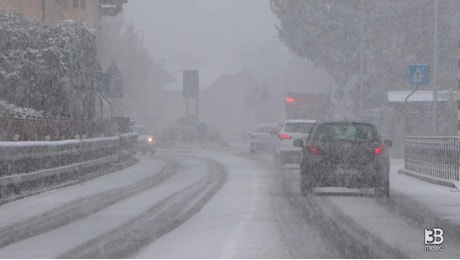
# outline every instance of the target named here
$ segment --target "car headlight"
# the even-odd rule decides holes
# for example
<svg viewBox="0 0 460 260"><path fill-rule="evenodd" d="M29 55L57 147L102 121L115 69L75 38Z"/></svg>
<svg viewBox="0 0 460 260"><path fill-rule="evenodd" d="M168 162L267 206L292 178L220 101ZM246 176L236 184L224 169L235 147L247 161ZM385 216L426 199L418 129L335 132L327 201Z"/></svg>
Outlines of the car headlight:
<svg viewBox="0 0 460 260"><path fill-rule="evenodd" d="M148 143L152 143L154 139L152 138L154 137L148 137L147 141L148 139Z"/></svg>

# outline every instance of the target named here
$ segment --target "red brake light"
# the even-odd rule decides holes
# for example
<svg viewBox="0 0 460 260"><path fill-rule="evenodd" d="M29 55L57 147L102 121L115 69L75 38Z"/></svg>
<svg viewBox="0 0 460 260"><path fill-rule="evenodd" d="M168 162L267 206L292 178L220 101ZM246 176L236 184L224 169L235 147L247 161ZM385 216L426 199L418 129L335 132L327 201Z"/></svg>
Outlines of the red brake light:
<svg viewBox="0 0 460 260"><path fill-rule="evenodd" d="M288 103L293 103L297 100L295 98L288 96L285 98L285 101Z"/></svg>
<svg viewBox="0 0 460 260"><path fill-rule="evenodd" d="M382 144L380 145L376 148L375 147L374 154L376 156L380 156L378 155L382 154L384 147Z"/></svg>
<svg viewBox="0 0 460 260"><path fill-rule="evenodd" d="M316 156L319 156L320 155L318 147L312 144L310 144L305 147L306 153Z"/></svg>
<svg viewBox="0 0 460 260"><path fill-rule="evenodd" d="M280 139L292 139L292 136L282 133L280 133L278 134L279 138Z"/></svg>

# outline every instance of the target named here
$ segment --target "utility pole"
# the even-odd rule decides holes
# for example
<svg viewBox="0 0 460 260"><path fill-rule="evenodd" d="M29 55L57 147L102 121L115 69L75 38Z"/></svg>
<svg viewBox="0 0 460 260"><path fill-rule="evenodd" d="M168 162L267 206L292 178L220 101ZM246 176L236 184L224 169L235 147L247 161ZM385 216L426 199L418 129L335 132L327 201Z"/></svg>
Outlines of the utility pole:
<svg viewBox="0 0 460 260"><path fill-rule="evenodd" d="M45 23L46 23L46 0L42 0L41 10L42 14L42 22Z"/></svg>
<svg viewBox="0 0 460 260"><path fill-rule="evenodd" d="M437 53L438 45L437 35L438 27L438 2L437 0L433 0L434 8L434 29L433 38L434 36L433 43L433 77L433 112L432 110L433 116L433 134L435 135L437 134L438 124L437 116L438 98L437 76L437 67L438 57Z"/></svg>
<svg viewBox="0 0 460 260"><path fill-rule="evenodd" d="M360 33L360 76L359 99L359 114L361 117L363 110L363 69L364 71L363 64L364 56L363 52L364 44L364 38L363 40L364 34L364 9L363 11L364 6L364 2L365 1L361 0L360 4L361 6L361 12Z"/></svg>

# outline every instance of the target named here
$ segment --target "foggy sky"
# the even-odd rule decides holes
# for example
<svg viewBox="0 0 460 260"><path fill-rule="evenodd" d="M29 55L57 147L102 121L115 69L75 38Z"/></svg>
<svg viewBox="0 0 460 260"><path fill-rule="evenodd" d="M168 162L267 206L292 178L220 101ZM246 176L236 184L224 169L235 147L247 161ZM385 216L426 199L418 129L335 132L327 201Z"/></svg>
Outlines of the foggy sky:
<svg viewBox="0 0 460 260"><path fill-rule="evenodd" d="M241 55L247 48L276 38L277 33L275 27L276 19L270 9L269 0L218 0L131 0L124 7L124 16L127 23L131 23L144 35L144 45L156 62L165 68L176 77L180 76L182 69L187 68L200 68L201 80L210 82L220 74L231 73L237 71L242 68Z"/></svg>

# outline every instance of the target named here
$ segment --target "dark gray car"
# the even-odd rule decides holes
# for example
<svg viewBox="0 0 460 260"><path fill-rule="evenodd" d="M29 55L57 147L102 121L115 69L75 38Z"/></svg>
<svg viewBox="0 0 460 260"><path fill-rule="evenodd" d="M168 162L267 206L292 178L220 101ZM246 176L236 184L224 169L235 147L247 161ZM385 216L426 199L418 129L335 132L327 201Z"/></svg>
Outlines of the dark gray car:
<svg viewBox="0 0 460 260"><path fill-rule="evenodd" d="M137 141L135 145L136 152L149 153L153 155L154 155L156 150L156 141L153 134L152 134L142 125L134 125L131 130L132 132L136 132L138 134Z"/></svg>
<svg viewBox="0 0 460 260"><path fill-rule="evenodd" d="M305 195L316 187L338 186L352 188L374 188L376 195L381 197L389 196L389 174L390 164L388 148L392 145L391 141L382 139L375 126L369 123L356 121L329 121L325 122L318 122L306 140L294 140L294 146L301 147L300 182L300 187L301 193Z"/></svg>

